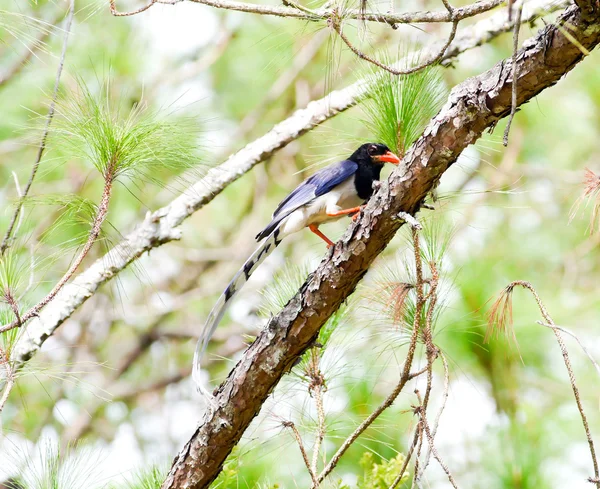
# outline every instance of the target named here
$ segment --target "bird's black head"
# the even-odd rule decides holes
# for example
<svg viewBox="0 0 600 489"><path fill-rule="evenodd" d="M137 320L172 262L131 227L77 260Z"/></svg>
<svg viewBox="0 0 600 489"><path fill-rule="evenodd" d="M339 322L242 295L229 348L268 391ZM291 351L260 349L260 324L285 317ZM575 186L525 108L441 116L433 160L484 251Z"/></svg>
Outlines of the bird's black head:
<svg viewBox="0 0 600 489"><path fill-rule="evenodd" d="M390 150L385 144L375 143L367 143L360 146L352 155L349 159L358 163L377 165L380 165L387 162L396 165L400 163L400 159L393 153Z"/></svg>

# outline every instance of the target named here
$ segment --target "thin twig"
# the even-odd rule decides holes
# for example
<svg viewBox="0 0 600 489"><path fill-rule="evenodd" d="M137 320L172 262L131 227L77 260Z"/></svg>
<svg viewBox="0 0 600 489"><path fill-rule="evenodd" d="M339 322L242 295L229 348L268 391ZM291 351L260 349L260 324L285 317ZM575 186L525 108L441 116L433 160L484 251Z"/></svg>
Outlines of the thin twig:
<svg viewBox="0 0 600 489"><path fill-rule="evenodd" d="M420 417L422 425L426 435L431 453L433 453L434 457L442 468L446 474L449 481L454 489L459 489L452 475L447 466L442 459L434 444L434 440L426 419L426 417L423 412L420 412Z"/></svg>
<svg viewBox="0 0 600 489"><path fill-rule="evenodd" d="M38 315L41 309L48 304L71 278L90 250L100 234L101 228L108 212L108 207L112 189L113 179L113 173L110 169L105 176L106 180L100 204L95 217L87 240L83 248L68 270L50 292L44 298L28 311L18 320L0 327L0 333L1 333L20 326L33 317Z"/></svg>
<svg viewBox="0 0 600 489"><path fill-rule="evenodd" d="M444 410L448 398L449 390L449 370L447 360L444 354L439 350L438 352L441 357L444 369L444 387L442 399L442 403L435 419L432 431L431 430L432 439L435 439L440 420ZM417 474L417 480L420 480L429 463L431 454L431 449L428 447L422 467L420 469L419 474Z"/></svg>
<svg viewBox="0 0 600 489"><path fill-rule="evenodd" d="M316 475L313 471L306 451L303 444L302 439L294 423L290 421L283 422L283 426L291 429L300 449L303 459L313 482L313 487L318 487L319 483L316 477Z"/></svg>
<svg viewBox="0 0 600 489"><path fill-rule="evenodd" d="M311 389L314 395L317 411L318 421L317 432L312 455L312 473L316 475L318 468L318 459L320 451L325 435L325 415L323 403L323 382L317 382Z"/></svg>
<svg viewBox="0 0 600 489"><path fill-rule="evenodd" d="M110 11L113 16L119 17L130 16L138 14L143 12L147 10L155 4L162 4L173 5L184 0L150 0L148 4L137 9L133 11L125 12L121 12L117 10L115 2L117 0L110 0L109 4L110 8Z"/></svg>
<svg viewBox="0 0 600 489"><path fill-rule="evenodd" d="M594 468L595 478L598 482L596 482L596 486L600 489L600 475L599 470L594 443L591 434L587 418L584 411L576 381L566 346L558 328L553 321L536 291L530 283L525 281L515 281L510 285L519 285L527 289L531 292L535 299L542 315L546 321L552 328L562 353L564 361L569 377L576 402L582 421L585 431Z"/></svg>
<svg viewBox="0 0 600 489"><path fill-rule="evenodd" d="M417 450L415 458L414 470L413 479L411 485L411 489L414 489L417 479L416 475L419 473L420 463L420 459L424 435L423 437L424 430L421 422L419 419L418 424L418 428L419 437Z"/></svg>
<svg viewBox="0 0 600 489"><path fill-rule="evenodd" d="M555 329L560 331L574 338L580 347L594 366L600 376L600 366L593 357L591 353L583 344L577 336L571 331L563 327L543 323L542 321L537 321L537 323L543 326L554 330Z"/></svg>
<svg viewBox="0 0 600 489"><path fill-rule="evenodd" d="M60 60L56 74L53 93L50 105L46 119L45 126L40 144L34 164L27 184L18 202L0 247L0 256L4 254L6 250L10 245L11 236L15 225L22 209L23 203L27 196L37 172L40 162L46 146L46 142L52 120L54 115L59 86L65 60L68 41L74 13L74 4L75 0L71 0L69 10L64 29L64 35Z"/></svg>
<svg viewBox="0 0 600 489"><path fill-rule="evenodd" d="M512 94L511 111L504 133L503 142L504 146L508 146L508 138L512 122L517 109L517 58L519 39L519 33L521 25L521 20L523 8L523 3L518 7L516 20L514 24L513 37L512 73Z"/></svg>
<svg viewBox="0 0 600 489"><path fill-rule="evenodd" d="M395 489L400 482L401 482L405 472L411 459L413 453L419 439L420 434L421 430L421 426L419 422L415 430L415 434L412 441L411 445L406 455L404 463L399 472L398 476L394 480L388 489Z"/></svg>
<svg viewBox="0 0 600 489"><path fill-rule="evenodd" d="M365 60L394 75L405 75L417 72L442 60L448 48L454 39L456 35L459 20L453 20L451 30L447 40L438 53L434 55L428 60L414 67L403 69L398 69L383 63L363 52L354 46L344 33L340 22L337 17L332 15L329 24L333 30L337 32L340 37L350 50L360 58Z"/></svg>

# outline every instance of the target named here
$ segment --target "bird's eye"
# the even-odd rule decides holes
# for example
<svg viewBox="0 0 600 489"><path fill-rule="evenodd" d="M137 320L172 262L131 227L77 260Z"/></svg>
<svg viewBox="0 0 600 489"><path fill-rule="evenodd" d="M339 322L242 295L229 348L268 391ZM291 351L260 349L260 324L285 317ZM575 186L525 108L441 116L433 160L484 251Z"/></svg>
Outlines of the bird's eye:
<svg viewBox="0 0 600 489"><path fill-rule="evenodd" d="M374 155L376 152L377 151L377 147L374 145L370 145L368 149L368 153L371 155Z"/></svg>

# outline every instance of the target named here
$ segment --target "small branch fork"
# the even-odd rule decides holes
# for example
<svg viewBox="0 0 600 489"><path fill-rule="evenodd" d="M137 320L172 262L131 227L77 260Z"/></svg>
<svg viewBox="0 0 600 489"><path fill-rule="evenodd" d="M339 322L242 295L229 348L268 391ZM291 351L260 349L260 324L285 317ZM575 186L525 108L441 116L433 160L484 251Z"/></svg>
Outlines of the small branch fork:
<svg viewBox="0 0 600 489"><path fill-rule="evenodd" d="M333 13L328 20L328 25L339 35L342 40L353 53L360 58L394 75L406 75L414 73L437 63L442 60L447 50L455 38L459 21L457 18L457 10L450 6L446 0L443 1L449 13L450 22L452 22L451 30L446 42L438 52L422 63L412 67L404 69L398 69L385 64L370 56L355 47L344 33L342 29L342 20L340 16Z"/></svg>
<svg viewBox="0 0 600 489"><path fill-rule="evenodd" d="M563 356L564 361L568 374L575 399L582 421L588 443L594 469L594 477L588 480L595 484L598 489L600 489L600 478L599 467L594 443L591 434L587 418L585 414L580 395L566 345L561 334L561 328L555 324L544 305L534 287L529 282L523 281L514 281L506 287L505 291L509 293L515 286L520 286L530 291L534 298L537 304L542 316L546 322L545 326L550 327L554 333ZM510 297L507 297L506 301L510 301Z"/></svg>

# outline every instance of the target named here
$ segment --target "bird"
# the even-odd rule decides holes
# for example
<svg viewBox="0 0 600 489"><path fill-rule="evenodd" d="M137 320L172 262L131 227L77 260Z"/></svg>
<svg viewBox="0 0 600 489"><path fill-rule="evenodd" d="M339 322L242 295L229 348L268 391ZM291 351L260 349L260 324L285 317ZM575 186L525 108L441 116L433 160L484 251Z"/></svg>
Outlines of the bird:
<svg viewBox="0 0 600 489"><path fill-rule="evenodd" d="M367 143L362 145L346 159L323 168L305 180L278 205L273 214L271 222L255 236L258 241L263 241L235 275L219 298L208 316L203 330L198 340L193 361L193 378L199 390L204 393L201 381L201 361L211 338L236 293L242 288L256 269L281 242L286 236L307 228L323 240L329 248L335 244L318 229L321 224L337 220L345 216L358 217L358 213L374 192L374 183L379 181L382 168L384 163L400 164L401 159L384 144L378 143Z"/></svg>

